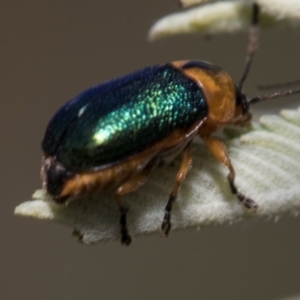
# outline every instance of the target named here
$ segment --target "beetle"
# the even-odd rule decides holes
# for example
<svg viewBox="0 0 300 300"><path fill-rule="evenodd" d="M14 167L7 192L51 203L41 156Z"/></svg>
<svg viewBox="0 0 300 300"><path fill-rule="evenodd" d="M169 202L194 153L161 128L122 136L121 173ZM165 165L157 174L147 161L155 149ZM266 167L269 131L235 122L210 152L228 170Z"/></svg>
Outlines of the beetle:
<svg viewBox="0 0 300 300"><path fill-rule="evenodd" d="M171 226L171 215L172 205L176 198L180 187L192 165L191 143L196 136L200 136L213 156L229 169L228 179L231 190L247 209L257 210L258 206L255 201L241 193L234 184L235 172L224 144L212 135L226 126L232 124L243 125L250 121L249 104L280 95L257 96L249 101L241 89L250 67L254 53L257 47L257 23L258 7L254 4L254 15L251 27L246 68L241 80L237 85L227 72L209 62L192 60L186 60L148 67L88 89L71 100L61 107L49 122L42 144L43 154L41 173L43 186L57 203L62 203L111 187L115 187L115 197L120 213L120 231L122 244L129 245L132 239L127 228L127 216L128 208L122 197L134 191L146 182L151 171L158 166L167 164L182 153L182 162L166 206L161 228L164 235L168 236Z"/></svg>

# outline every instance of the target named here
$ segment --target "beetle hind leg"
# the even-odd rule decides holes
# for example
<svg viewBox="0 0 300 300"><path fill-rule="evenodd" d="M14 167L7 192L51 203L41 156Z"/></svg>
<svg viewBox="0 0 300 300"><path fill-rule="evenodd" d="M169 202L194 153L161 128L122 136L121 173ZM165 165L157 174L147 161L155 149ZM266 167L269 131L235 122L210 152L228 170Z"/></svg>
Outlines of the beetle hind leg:
<svg viewBox="0 0 300 300"><path fill-rule="evenodd" d="M183 156L182 162L179 170L177 174L176 179L175 185L169 197L168 203L167 204L165 208L165 213L161 227L164 236L168 236L169 232L171 228L171 215L172 205L175 200L176 200L179 189L181 184L184 180L191 167L192 163L191 146L191 144L188 144L184 151Z"/></svg>
<svg viewBox="0 0 300 300"><path fill-rule="evenodd" d="M119 208L120 214L120 222L119 220L120 227L121 239L121 243L127 246L131 244L132 240L132 238L128 231L127 224L127 214L129 210L129 208L127 204L122 201L122 197L126 194L130 193L137 189L141 186L147 181L150 170L144 170L143 172L139 173L132 177L131 177L125 181L122 185L117 188L115 195L117 204Z"/></svg>
<svg viewBox="0 0 300 300"><path fill-rule="evenodd" d="M235 185L234 181L235 177L235 172L230 159L227 152L226 147L223 142L222 142L215 138L209 137L208 138L204 138L205 143L209 150L215 158L223 164L228 167L229 171L229 172L228 176L227 176L232 193L236 195L237 197L243 204L247 209L255 210L259 207L258 206L256 202L250 198L246 197L244 194L240 193Z"/></svg>
<svg viewBox="0 0 300 300"><path fill-rule="evenodd" d="M116 201L118 205L120 213L120 217L119 221L121 237L121 244L123 244L127 246L131 244L132 240L131 236L128 231L127 226L127 215L129 208L127 204L123 202L120 195L118 195L118 191L117 190L116 197Z"/></svg>
<svg viewBox="0 0 300 300"><path fill-rule="evenodd" d="M129 210L129 206L123 203L119 206L120 214L120 222L119 222L121 229L121 244L128 245L130 245L132 241L132 238L128 231L127 226L127 214Z"/></svg>

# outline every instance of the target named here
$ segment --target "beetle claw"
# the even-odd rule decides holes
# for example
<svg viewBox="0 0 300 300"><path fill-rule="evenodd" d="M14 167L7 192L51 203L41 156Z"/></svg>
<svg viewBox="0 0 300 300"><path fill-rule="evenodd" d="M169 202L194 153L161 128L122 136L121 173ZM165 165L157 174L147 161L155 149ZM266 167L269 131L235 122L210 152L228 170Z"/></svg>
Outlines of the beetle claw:
<svg viewBox="0 0 300 300"><path fill-rule="evenodd" d="M245 207L250 210L255 211L257 210L259 206L258 205L255 201L250 198L248 198L244 195L238 192L237 195L238 199L242 202Z"/></svg>
<svg viewBox="0 0 300 300"><path fill-rule="evenodd" d="M166 212L164 218L163 223L162 221L161 229L163 233L163 236L166 237L167 237L170 231L171 227L170 217L170 213L168 212Z"/></svg>
<svg viewBox="0 0 300 300"><path fill-rule="evenodd" d="M122 232L121 240L121 244L127 246L129 246L131 244L132 240L132 238L130 234L128 234L127 230L126 232Z"/></svg>

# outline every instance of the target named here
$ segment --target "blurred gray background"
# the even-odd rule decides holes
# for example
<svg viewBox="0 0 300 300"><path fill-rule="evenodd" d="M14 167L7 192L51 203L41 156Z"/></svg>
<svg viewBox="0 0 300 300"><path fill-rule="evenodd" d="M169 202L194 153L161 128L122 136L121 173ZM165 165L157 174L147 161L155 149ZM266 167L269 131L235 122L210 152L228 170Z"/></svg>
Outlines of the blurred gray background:
<svg viewBox="0 0 300 300"><path fill-rule="evenodd" d="M0 299L227 299L279 299L300 293L300 239L299 234L300 218L289 216L282 217L279 222L265 220L206 228L200 231L192 230L173 232L169 239L161 239L159 233L150 237L137 239L130 248L122 247L118 241L92 247L82 246L71 235L71 229L58 224L13 216L14 207L23 201L28 200L35 189L41 186L39 176L41 155L40 144L48 121L55 111L68 99L90 86L148 65L181 59L196 58L210 61L223 67L238 80L244 64L247 33L228 36L218 36L206 41L202 36L185 36L149 43L146 38L148 30L155 20L166 14L180 10L176 0L126 1L33 1L1 1L0 20L1 150L1 244ZM256 84L282 82L300 78L300 54L299 31L268 31L261 34L261 46L244 89L251 95L256 95ZM299 102L295 97L256 106L256 116L264 109L269 112L282 107L296 107Z"/></svg>

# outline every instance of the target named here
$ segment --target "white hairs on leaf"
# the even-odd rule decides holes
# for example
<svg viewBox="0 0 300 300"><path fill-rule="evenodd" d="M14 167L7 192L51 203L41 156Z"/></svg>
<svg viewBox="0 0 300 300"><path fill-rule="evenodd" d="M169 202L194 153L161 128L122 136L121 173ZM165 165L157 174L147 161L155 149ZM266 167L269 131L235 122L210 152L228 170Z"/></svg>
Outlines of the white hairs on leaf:
<svg viewBox="0 0 300 300"><path fill-rule="evenodd" d="M182 186L172 211L172 230L194 227L198 228L206 225L229 223L251 218L278 216L286 211L297 215L300 205L300 109L296 110L282 110L281 116L275 115L262 116L259 123L253 123L249 129L229 128L224 132L225 142L228 148L229 154L236 172L236 184L240 191L258 202L259 208L256 213L250 213L232 194L226 177L228 170L211 156L203 145L195 143L193 147L193 166ZM90 198L81 199L70 203L66 206L57 204L42 190L38 190L33 196L34 200L25 202L16 207L15 214L23 216L49 220L63 223L73 228L80 237L82 243L91 244L119 238L119 213L112 193L105 192ZM166 167L158 168L152 173L148 182L140 189L124 197L130 208L128 215L128 227L133 236L139 236L157 232L158 236L164 213L164 209L173 186L180 163L180 157L174 163Z"/></svg>

